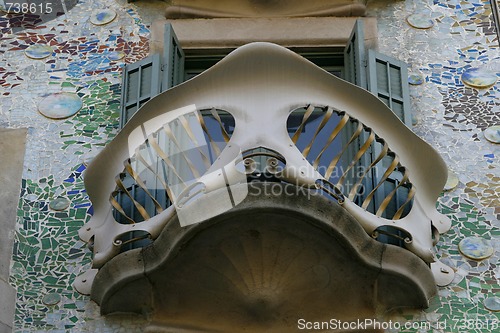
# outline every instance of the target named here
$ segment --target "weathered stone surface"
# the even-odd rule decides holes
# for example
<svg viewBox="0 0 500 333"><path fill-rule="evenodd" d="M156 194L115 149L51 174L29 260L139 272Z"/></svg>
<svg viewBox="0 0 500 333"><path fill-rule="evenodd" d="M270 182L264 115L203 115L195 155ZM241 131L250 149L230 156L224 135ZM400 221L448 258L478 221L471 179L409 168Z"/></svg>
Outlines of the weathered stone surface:
<svg viewBox="0 0 500 333"><path fill-rule="evenodd" d="M165 15L170 18L203 17L283 17L306 16L363 16L366 10L365 1L359 0L311 0L307 1L297 0L242 0L238 1L230 0L179 0L173 2L173 5L168 7Z"/></svg>
<svg viewBox="0 0 500 333"><path fill-rule="evenodd" d="M18 204L25 149L25 144L27 129L0 129L0 184L2 184L2 189L0 192L0 216L2 216L0 223L1 232L0 233L0 301L0 332L10 332L13 324L16 294L15 289L8 284L9 277L10 263L14 239L13 234L15 226L17 209Z"/></svg>
<svg viewBox="0 0 500 333"><path fill-rule="evenodd" d="M186 19L180 20L169 20L173 27L184 51L215 48L235 48L251 42L266 41L289 47L334 47L342 49L346 46L357 17L317 17L269 18L246 18ZM160 19L152 23L150 46L152 52L163 52L163 33L166 20ZM375 46L377 39L377 19L373 17L363 17L365 28L365 40L368 45Z"/></svg>
<svg viewBox="0 0 500 333"><path fill-rule="evenodd" d="M369 237L354 218L336 203L318 195L309 196L297 190L294 186L275 183L253 183L245 201L226 213L198 224L181 228L175 215L167 224L159 238L149 247L124 253L114 258L98 271L91 297L99 303L103 314L126 311L142 313L151 311L154 324L149 331L161 331L160 327L177 328L194 331L201 330L234 331L234 327L244 327L249 331L264 331L277 332L297 327L298 317L313 321L326 321L333 316L339 320L354 320L360 318L373 318L388 310L399 307L423 308L428 306L428 300L436 291L431 271L422 260L405 249L380 243ZM217 205L218 194L216 190L205 198Z"/></svg>

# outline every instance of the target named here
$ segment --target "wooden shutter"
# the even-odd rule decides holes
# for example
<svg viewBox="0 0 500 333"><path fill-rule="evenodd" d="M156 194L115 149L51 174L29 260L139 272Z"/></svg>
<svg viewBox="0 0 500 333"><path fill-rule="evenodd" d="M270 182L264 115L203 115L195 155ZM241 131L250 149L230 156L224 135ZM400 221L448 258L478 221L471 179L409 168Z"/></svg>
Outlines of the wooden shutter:
<svg viewBox="0 0 500 333"><path fill-rule="evenodd" d="M368 50L367 73L368 71L368 89L380 99L410 128L412 124L411 117L409 93L408 80L408 72L406 63L384 55L372 50Z"/></svg>
<svg viewBox="0 0 500 333"><path fill-rule="evenodd" d="M137 111L143 104L160 93L184 81L184 53L181 47L171 24L166 22L164 34L164 49L162 55L156 54L150 56L135 63L125 66L123 70L122 83L122 97L120 123L121 129L126 123Z"/></svg>
<svg viewBox="0 0 500 333"><path fill-rule="evenodd" d="M121 129L142 105L160 93L161 65L161 60L159 55L155 54L132 64L125 65L123 69L122 82L121 111L120 120L120 127Z"/></svg>
<svg viewBox="0 0 500 333"><path fill-rule="evenodd" d="M365 89L367 88L367 82L365 65L366 61L366 50L364 42L364 26L362 20L358 19L355 24L350 37L344 51L345 80L357 85Z"/></svg>
<svg viewBox="0 0 500 333"><path fill-rule="evenodd" d="M179 42L172 26L169 22L165 24L164 38L163 61L163 76L161 90L162 92L184 81L184 65L185 57L184 52Z"/></svg>

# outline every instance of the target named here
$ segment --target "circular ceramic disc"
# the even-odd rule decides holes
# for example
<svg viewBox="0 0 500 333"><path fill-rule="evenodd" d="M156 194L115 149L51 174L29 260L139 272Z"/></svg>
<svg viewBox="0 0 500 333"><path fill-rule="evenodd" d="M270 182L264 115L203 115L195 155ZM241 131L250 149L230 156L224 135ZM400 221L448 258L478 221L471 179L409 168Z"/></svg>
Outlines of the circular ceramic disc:
<svg viewBox="0 0 500 333"><path fill-rule="evenodd" d="M117 15L115 11L110 9L102 9L93 12L90 18L90 22L95 25L105 25L111 22L115 19Z"/></svg>
<svg viewBox="0 0 500 333"><path fill-rule="evenodd" d="M81 99L77 95L73 93L62 92L49 95L40 102L38 108L39 112L46 117L54 119L63 119L72 116L78 112L82 107L82 103Z"/></svg>
<svg viewBox="0 0 500 333"><path fill-rule="evenodd" d="M423 77L419 74L410 74L408 78L408 80L409 84L414 85L420 85L424 82Z"/></svg>
<svg viewBox="0 0 500 333"><path fill-rule="evenodd" d="M488 310L496 312L500 311L500 297L498 297L494 296L496 297L491 297L484 300L484 305Z"/></svg>
<svg viewBox="0 0 500 333"><path fill-rule="evenodd" d="M42 59L46 58L52 54L53 53L53 49L49 45L41 44L35 44L31 45L24 51L26 56L32 59Z"/></svg>
<svg viewBox="0 0 500 333"><path fill-rule="evenodd" d="M55 305L61 301L61 298L59 294L54 293L51 293L47 294L43 297L42 302L46 305Z"/></svg>
<svg viewBox="0 0 500 333"><path fill-rule="evenodd" d="M443 189L445 190L443 191L450 191L452 190L458 185L459 181L459 180L455 173L450 170L448 170L448 176L447 181Z"/></svg>
<svg viewBox="0 0 500 333"><path fill-rule="evenodd" d="M434 20L430 19L428 15L422 14L413 14L407 17L407 21L409 25L415 28L422 29L428 29L434 26Z"/></svg>
<svg viewBox="0 0 500 333"><path fill-rule="evenodd" d="M461 253L465 256L471 259L478 260L482 260L487 258L494 254L494 250L489 241L485 239L477 237L468 237L461 240L458 246Z"/></svg>
<svg viewBox="0 0 500 333"><path fill-rule="evenodd" d="M125 57L125 53L121 51L112 51L107 54L108 59L112 61L117 61L123 59Z"/></svg>
<svg viewBox="0 0 500 333"><path fill-rule="evenodd" d="M70 203L70 201L66 198L60 197L53 200L49 203L49 207L53 210L58 211L62 211L69 207Z"/></svg>
<svg viewBox="0 0 500 333"><path fill-rule="evenodd" d="M493 143L500 143L500 126L493 126L488 128L484 131L484 135L487 140Z"/></svg>
<svg viewBox="0 0 500 333"><path fill-rule="evenodd" d="M479 68L471 68L463 72L462 77L462 81L469 86L476 88L487 88L492 86L497 82L497 77L495 74Z"/></svg>

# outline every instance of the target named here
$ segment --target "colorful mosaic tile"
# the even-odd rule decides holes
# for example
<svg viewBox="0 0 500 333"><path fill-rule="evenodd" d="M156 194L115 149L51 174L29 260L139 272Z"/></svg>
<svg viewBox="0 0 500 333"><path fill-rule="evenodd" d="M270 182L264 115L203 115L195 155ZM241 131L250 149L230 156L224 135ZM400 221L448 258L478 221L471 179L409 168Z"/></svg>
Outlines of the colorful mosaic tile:
<svg viewBox="0 0 500 333"><path fill-rule="evenodd" d="M494 250L489 241L483 238L479 237L468 237L461 240L458 246L461 253L465 256L471 259L478 260L482 260L487 258L491 256L494 252Z"/></svg>
<svg viewBox="0 0 500 333"><path fill-rule="evenodd" d="M440 0L420 1L414 0L386 7L382 5L372 7L371 14L378 17L380 51L407 62L412 71L421 73L425 79L425 85L409 86L412 97L412 112L419 121L414 127L414 131L438 150L458 178L457 186L444 193L439 200L438 209L452 219L452 227L450 231L442 235L436 246L438 258L455 270L455 278L449 286L439 288L439 296L432 300L430 308L421 313L395 315L394 319L405 321L421 321L433 323L431 329L410 329L403 332L493 332L491 324L497 325L500 320L499 313L488 310L483 303L488 298L499 295L500 290L499 251L500 247L499 148L485 139L483 132L487 127L500 125L500 111L498 82L488 89L477 89L465 86L461 79L462 74L470 68L485 68L496 76L500 73L498 39L489 2L476 0L468 1L457 0L445 1ZM458 247L460 240L474 236L490 242L495 251L492 256L481 261L476 261L463 256ZM435 22L434 28L427 30L419 30L409 27L406 20L409 14L423 10L431 10L430 16ZM456 324L465 320L475 324L468 328L460 328Z"/></svg>
<svg viewBox="0 0 500 333"><path fill-rule="evenodd" d="M459 180L457 176L453 171L449 170L448 171L448 176L447 181L444 187L444 191L450 191L454 189L458 186L459 182Z"/></svg>
<svg viewBox="0 0 500 333"><path fill-rule="evenodd" d="M445 119L450 121L452 123L457 123L472 124L483 130L495 124L500 124L500 113L496 110L500 107L500 103L491 99L485 100L483 95L482 97L478 91L471 88L461 87L460 88L441 90L440 91L443 96L443 105L445 108Z"/></svg>
<svg viewBox="0 0 500 333"><path fill-rule="evenodd" d="M419 74L410 74L408 80L409 84L414 85L419 85L423 83L424 82L424 78Z"/></svg>
<svg viewBox="0 0 500 333"><path fill-rule="evenodd" d="M470 68L462 73L462 81L466 84L474 88L483 89L488 88L494 85L497 81L497 77L494 73L478 68Z"/></svg>
<svg viewBox="0 0 500 333"><path fill-rule="evenodd" d="M14 331L73 332L109 332L113 331L142 332L145 320L136 317L104 318L100 316L98 307L72 288L74 278L89 268L91 254L84 243L78 240L77 232L93 212L83 185L85 165L116 133L118 126L118 112L120 100L121 67L125 64L122 54L126 54L126 61L134 62L148 55L148 38L149 33L134 10L116 3L111 6L119 15L105 30L92 27L88 19L95 6L110 6L109 2L84 0L66 16L61 14L49 22L40 22L29 16L0 16L0 86L3 99L0 105L0 125L7 127L30 126L26 152L24 177L19 205L16 237L11 272L11 282L18 290ZM37 106L44 96L62 92L76 94L82 100L82 108L75 116L62 120L46 119L38 113ZM30 59L24 56L24 51L34 44L46 44L54 49L52 56L41 60ZM68 200L68 208L54 203L59 198Z"/></svg>
<svg viewBox="0 0 500 333"><path fill-rule="evenodd" d="M82 102L79 96L73 93L62 92L60 93L55 93L48 96L41 100L38 106L38 109L41 114L48 118L55 119L64 119L70 117L74 115L80 110L82 106Z"/></svg>
<svg viewBox="0 0 500 333"><path fill-rule="evenodd" d="M488 310L497 312L500 311L500 297L491 297L484 300L484 305Z"/></svg>

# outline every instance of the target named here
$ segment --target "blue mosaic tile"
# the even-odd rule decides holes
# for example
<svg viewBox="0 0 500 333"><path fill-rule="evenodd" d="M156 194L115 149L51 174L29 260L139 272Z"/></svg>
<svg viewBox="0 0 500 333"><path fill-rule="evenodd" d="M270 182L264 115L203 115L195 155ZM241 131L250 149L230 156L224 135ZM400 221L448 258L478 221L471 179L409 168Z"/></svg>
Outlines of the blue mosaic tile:
<svg viewBox="0 0 500 333"><path fill-rule="evenodd" d="M424 82L424 78L419 74L410 74L408 78L408 80L409 84L414 85L419 85L423 83Z"/></svg>
<svg viewBox="0 0 500 333"><path fill-rule="evenodd" d="M461 253L465 256L471 259L478 260L482 260L490 257L494 253L494 249L491 245L489 241L483 238L477 237L468 237L461 240L458 246Z"/></svg>

